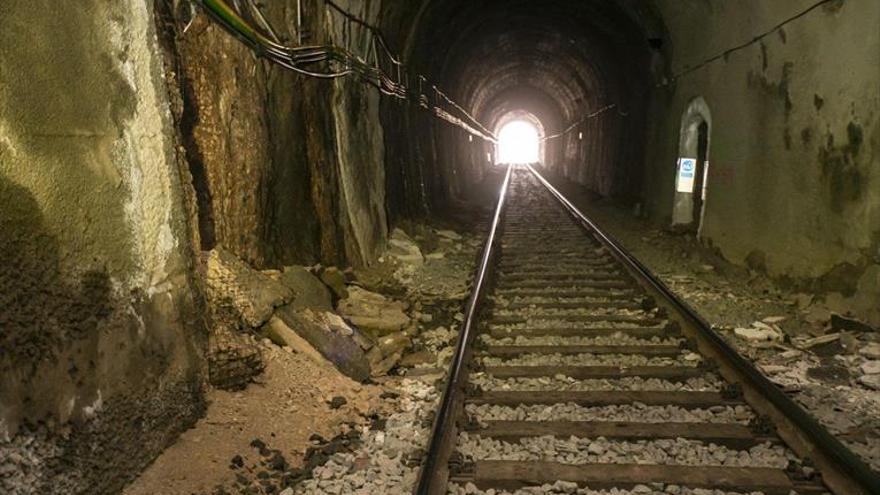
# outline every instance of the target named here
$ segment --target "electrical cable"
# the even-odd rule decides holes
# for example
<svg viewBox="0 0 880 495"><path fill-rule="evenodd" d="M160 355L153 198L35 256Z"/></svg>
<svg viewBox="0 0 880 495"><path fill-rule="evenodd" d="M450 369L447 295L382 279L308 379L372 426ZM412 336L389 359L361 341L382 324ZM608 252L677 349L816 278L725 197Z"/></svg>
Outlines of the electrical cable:
<svg viewBox="0 0 880 495"><path fill-rule="evenodd" d="M345 10L330 0L324 0L330 11L339 13L348 23L345 28L351 37L351 26L356 25L366 29L372 38L366 55L362 57L341 46L285 46L254 0L242 0L247 4L248 14L243 13L238 0L232 0L236 8L231 7L223 0L192 0L202 7L225 29L252 49L256 54L284 68L308 77L324 79L334 79L356 75L360 81L375 88L383 94L414 103L441 119L491 143L497 143L495 135L468 112L435 86L430 86L441 99L450 107L450 111L431 104L427 95L422 93L422 83L428 80L419 74L419 93L412 92L407 84L410 79L406 65L393 54L379 29ZM327 63L327 71L316 71L302 66ZM394 78L382 68L384 60L396 74ZM255 27L246 18L251 18ZM370 63L373 54L375 63ZM334 64L340 68L334 69Z"/></svg>
<svg viewBox="0 0 880 495"><path fill-rule="evenodd" d="M585 122L609 111L618 108L616 104L609 104L587 115L575 122L571 124L564 130L552 135L543 137L541 140L542 142L561 137L571 132L576 128ZM618 114L621 116L628 116L628 113L618 110Z"/></svg>
<svg viewBox="0 0 880 495"><path fill-rule="evenodd" d="M741 50L757 43L774 32L788 24L805 16L820 7L837 0L821 0L809 7L778 23L773 27L755 36L750 40L723 51L693 66L687 66L681 71L671 76L667 82L657 85L662 86L668 85L670 81L674 81L684 76L694 72L714 62L727 57L732 53Z"/></svg>

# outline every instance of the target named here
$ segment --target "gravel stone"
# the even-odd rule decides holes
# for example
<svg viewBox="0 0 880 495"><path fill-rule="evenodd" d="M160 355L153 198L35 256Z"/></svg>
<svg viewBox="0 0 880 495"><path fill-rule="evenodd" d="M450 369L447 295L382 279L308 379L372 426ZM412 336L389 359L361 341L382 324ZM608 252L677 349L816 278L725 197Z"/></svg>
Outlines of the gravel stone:
<svg viewBox="0 0 880 495"><path fill-rule="evenodd" d="M733 423L746 424L755 417L751 409L745 406L721 406L716 409L686 409L674 406L648 406L643 404L619 405L595 407L585 407L570 403L560 404L510 407L494 405L468 405L466 410L469 415L483 425L488 421L551 421L636 421L646 423L686 422L715 423Z"/></svg>
<svg viewBox="0 0 880 495"><path fill-rule="evenodd" d="M595 439L572 437L565 439L549 436L524 438L515 444L473 434L463 432L459 435L458 450L467 461L483 460L548 461L574 465L594 463L645 464L784 468L797 457L784 447L768 443L755 446L747 450L735 450L722 446L684 439L672 439L633 441L613 441L600 437Z"/></svg>
<svg viewBox="0 0 880 495"><path fill-rule="evenodd" d="M682 382L673 382L654 378L628 377L617 379L595 379L579 380L560 375L553 377L519 378L499 379L483 373L475 373L471 375L471 382L485 391L510 391L514 390L527 391L597 391L620 390L639 391L719 391L723 384L715 375L707 374L701 377L692 378Z"/></svg>

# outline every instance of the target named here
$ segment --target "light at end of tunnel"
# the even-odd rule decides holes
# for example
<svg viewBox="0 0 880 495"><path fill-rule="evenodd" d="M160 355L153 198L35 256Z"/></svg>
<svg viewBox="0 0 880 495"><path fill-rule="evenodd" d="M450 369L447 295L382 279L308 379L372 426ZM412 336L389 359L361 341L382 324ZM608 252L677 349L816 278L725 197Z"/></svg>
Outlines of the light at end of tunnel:
<svg viewBox="0 0 880 495"><path fill-rule="evenodd" d="M540 142L539 131L535 125L525 121L519 120L510 122L503 127L499 133L498 154L497 163L509 163L518 164L535 163L539 161L540 147Z"/></svg>
<svg viewBox="0 0 880 495"><path fill-rule="evenodd" d="M487 160L490 164L492 161L492 154L488 152L487 153Z"/></svg>
<svg viewBox="0 0 880 495"><path fill-rule="evenodd" d="M579 132L578 138L579 140L583 140L583 132Z"/></svg>

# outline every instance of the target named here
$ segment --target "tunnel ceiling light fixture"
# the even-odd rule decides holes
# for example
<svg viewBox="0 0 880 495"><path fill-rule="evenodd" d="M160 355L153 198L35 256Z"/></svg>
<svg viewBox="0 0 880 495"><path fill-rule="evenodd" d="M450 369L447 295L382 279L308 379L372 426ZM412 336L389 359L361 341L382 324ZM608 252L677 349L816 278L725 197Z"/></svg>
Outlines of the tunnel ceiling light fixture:
<svg viewBox="0 0 880 495"><path fill-rule="evenodd" d="M504 125L498 135L498 146L497 163L510 164L519 164L536 163L540 161L540 138L539 129L532 123L521 120L515 120Z"/></svg>

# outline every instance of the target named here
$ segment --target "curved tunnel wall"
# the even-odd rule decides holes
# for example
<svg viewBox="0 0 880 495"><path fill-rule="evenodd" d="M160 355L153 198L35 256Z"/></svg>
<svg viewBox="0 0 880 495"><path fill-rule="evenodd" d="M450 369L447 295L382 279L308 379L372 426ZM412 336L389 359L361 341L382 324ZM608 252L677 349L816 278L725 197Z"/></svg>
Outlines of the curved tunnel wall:
<svg viewBox="0 0 880 495"><path fill-rule="evenodd" d="M423 2L385 20L389 31L398 35L397 44L404 47L409 59L419 64L418 70L430 75L480 120L490 125L507 111L522 110L538 116L549 135L560 132L585 115L613 103L619 111L607 112L590 119L563 135L546 143L546 167L604 195L633 196L638 193L640 172L643 161L644 119L650 76L651 49L648 42L659 24L644 8L633 9L628 2L569 1L545 2L504 1L476 2L451 0ZM468 146L463 146L455 133L437 132L434 126L415 126L414 141L419 148L439 148L432 162L420 164L424 168L439 168L445 190L431 201L459 193L469 182L480 179L485 162Z"/></svg>

